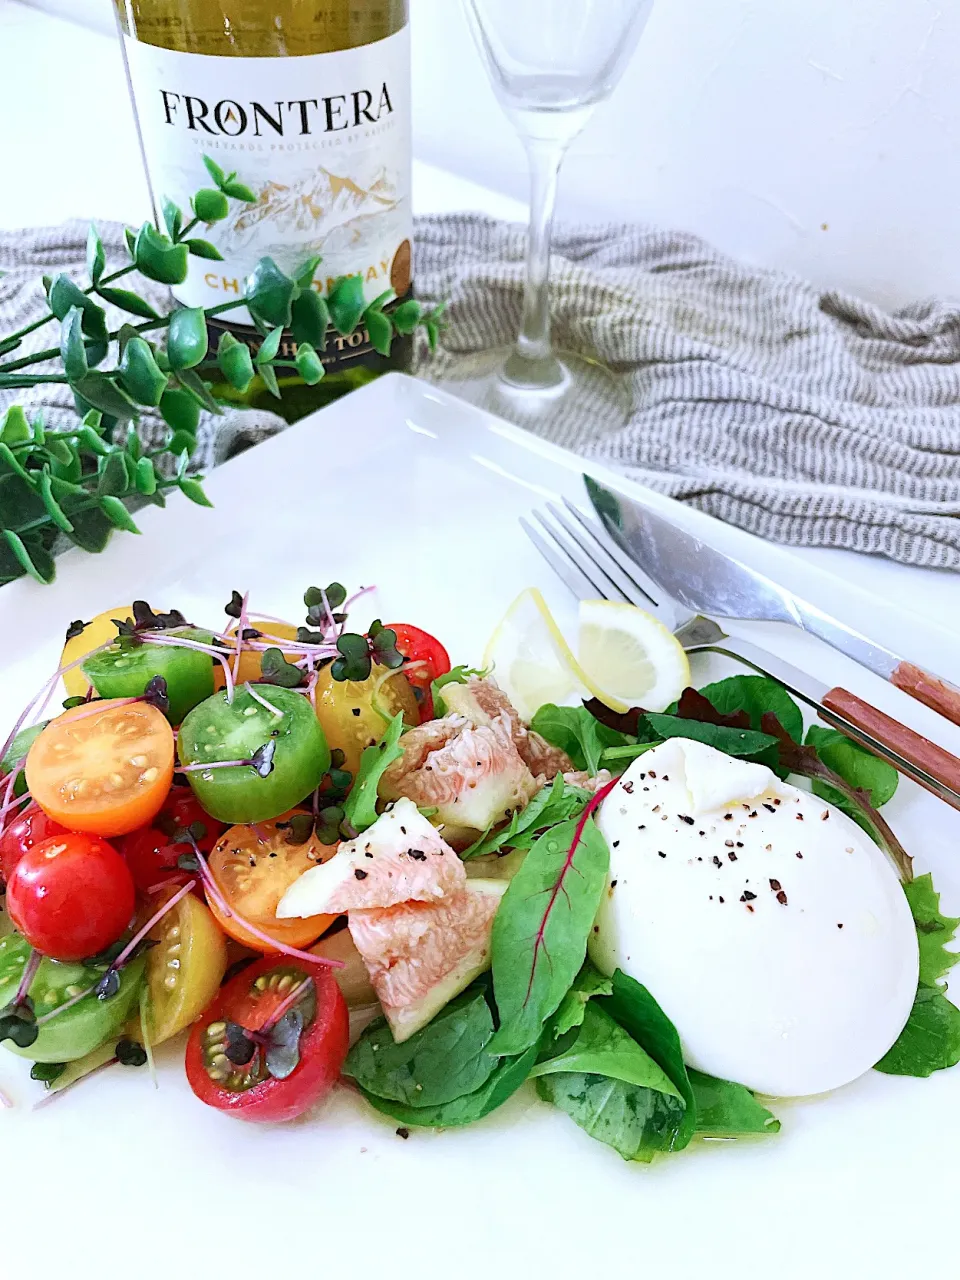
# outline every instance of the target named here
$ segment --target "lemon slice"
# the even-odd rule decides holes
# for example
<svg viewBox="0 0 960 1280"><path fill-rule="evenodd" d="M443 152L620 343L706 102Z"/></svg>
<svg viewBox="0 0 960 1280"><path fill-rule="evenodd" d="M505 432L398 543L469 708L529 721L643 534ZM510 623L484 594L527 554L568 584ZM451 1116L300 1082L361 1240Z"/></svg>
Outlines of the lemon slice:
<svg viewBox="0 0 960 1280"><path fill-rule="evenodd" d="M579 662L591 681L605 690L602 700L611 707L617 702L659 713L677 700L690 681L690 668L687 655L673 633L652 615L630 604L598 600L583 602L580 607Z"/></svg>
<svg viewBox="0 0 960 1280"><path fill-rule="evenodd" d="M616 710L627 710L627 704L611 699L583 669L564 638L539 591L529 587L514 601L493 633L486 647L484 662L525 721L529 721L545 703L566 704L591 696L600 698Z"/></svg>

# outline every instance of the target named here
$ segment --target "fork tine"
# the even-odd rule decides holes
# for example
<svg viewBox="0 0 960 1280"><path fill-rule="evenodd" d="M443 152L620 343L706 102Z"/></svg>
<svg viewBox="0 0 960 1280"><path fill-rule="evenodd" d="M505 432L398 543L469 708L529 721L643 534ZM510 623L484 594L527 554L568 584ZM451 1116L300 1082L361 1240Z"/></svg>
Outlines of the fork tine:
<svg viewBox="0 0 960 1280"><path fill-rule="evenodd" d="M600 523L589 518L568 498L564 497L563 502L569 512L619 567L626 577L643 596L656 607L660 608L673 603L669 596L648 576L640 564L617 544Z"/></svg>
<svg viewBox="0 0 960 1280"><path fill-rule="evenodd" d="M567 559L573 563L578 571L591 585L592 591L584 599L598 598L623 602L626 598L615 582L603 572L597 562L581 554L576 544L572 545L545 516L543 512L534 510L534 517L553 540Z"/></svg>
<svg viewBox="0 0 960 1280"><path fill-rule="evenodd" d="M533 544L557 575L571 591L578 600L591 599L595 593L595 587L580 571L573 562L559 555L554 549L526 519L521 516L519 523Z"/></svg>
<svg viewBox="0 0 960 1280"><path fill-rule="evenodd" d="M608 550L606 543L601 540L599 527L592 529L585 518L565 499L566 504L579 518L580 523L590 535L589 541L580 530L556 504L548 503L547 507L551 514L587 557L601 568L608 578L615 582L623 598L629 602L647 610L651 607L660 609L661 599L645 590Z"/></svg>

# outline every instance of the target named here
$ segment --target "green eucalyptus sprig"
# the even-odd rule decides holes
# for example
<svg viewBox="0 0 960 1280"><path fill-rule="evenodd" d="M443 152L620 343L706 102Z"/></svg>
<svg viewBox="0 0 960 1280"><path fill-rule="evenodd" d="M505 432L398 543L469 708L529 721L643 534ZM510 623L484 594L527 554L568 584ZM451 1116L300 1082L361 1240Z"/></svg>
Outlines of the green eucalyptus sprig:
<svg viewBox="0 0 960 1280"><path fill-rule="evenodd" d="M375 351L388 357L395 338L423 329L433 349L444 326L442 306L430 309L411 299L386 312L392 290L367 304L360 276L339 277L325 298L312 285L320 258L314 256L290 277L270 258L262 259L246 282L243 296L211 308L179 308L162 316L148 299L116 282L136 272L147 279L171 287L186 281L190 259L223 260L216 246L194 232L228 217L231 201L255 203L255 193L207 157L203 158L213 184L192 196L190 218L169 198L161 204L165 234L149 222L125 233L129 261L108 274L104 245L95 227L89 229L86 262L89 283L84 289L64 273L43 280L49 310L41 318L0 340L0 392L58 383L71 390L78 413L78 426L50 432L39 418L31 423L18 405L9 410L0 427L0 584L27 573L43 583L54 580L53 547L61 535L86 551L101 551L115 528L138 532L126 504L133 498L163 506L166 493L175 488L197 503L209 505L200 478L185 474L195 447L200 411L223 412L214 394L218 383L244 395L258 377L275 397L281 396L278 374L298 377L311 386L322 381L329 328L346 338L363 326ZM246 306L263 340L256 351L225 331L214 354L209 351L207 320ZM159 448L145 452L134 427L144 408L157 410L170 432ZM51 323L59 323L59 345L15 357L29 333ZM111 331L102 302L117 308L131 318ZM280 352L284 331L291 331L296 350L292 359ZM165 333L164 345L144 335Z"/></svg>

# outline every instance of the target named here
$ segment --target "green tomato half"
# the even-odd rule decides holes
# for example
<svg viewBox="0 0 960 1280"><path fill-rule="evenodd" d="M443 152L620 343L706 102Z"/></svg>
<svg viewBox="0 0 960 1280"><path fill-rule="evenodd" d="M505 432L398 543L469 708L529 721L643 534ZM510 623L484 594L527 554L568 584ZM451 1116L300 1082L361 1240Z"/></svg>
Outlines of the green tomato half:
<svg viewBox="0 0 960 1280"><path fill-rule="evenodd" d="M169 703L167 717L173 725L180 724L190 710L211 696L214 690L213 659L209 653L173 644L130 643L121 641L90 657L82 663L82 669L99 696L106 699L136 697L143 693L151 679L159 675L166 681ZM213 638L209 632L195 629L177 631L176 637L210 646Z"/></svg>
<svg viewBox="0 0 960 1280"><path fill-rule="evenodd" d="M256 691L271 707L266 707L244 687L236 689L232 703L223 690L199 705L183 720L178 737L178 755L182 765L251 760L258 752L273 742L273 767L268 776L262 777L249 765L191 771L187 776L202 807L215 818L230 825L268 821L289 811L315 790L330 767L330 750L309 698L304 693L259 683Z"/></svg>

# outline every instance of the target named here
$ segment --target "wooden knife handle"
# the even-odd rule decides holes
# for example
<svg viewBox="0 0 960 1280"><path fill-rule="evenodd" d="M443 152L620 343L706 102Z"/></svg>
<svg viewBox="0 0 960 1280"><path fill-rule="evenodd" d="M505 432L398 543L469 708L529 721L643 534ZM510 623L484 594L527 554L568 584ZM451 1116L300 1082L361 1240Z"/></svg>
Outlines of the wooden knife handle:
<svg viewBox="0 0 960 1280"><path fill-rule="evenodd" d="M906 760L955 792L960 792L960 759L843 688L833 688L823 698L823 706L850 722L899 754Z"/></svg>
<svg viewBox="0 0 960 1280"><path fill-rule="evenodd" d="M960 725L960 689L940 677L934 675L906 661L900 663L890 678L894 685L917 700L931 708L955 724Z"/></svg>

